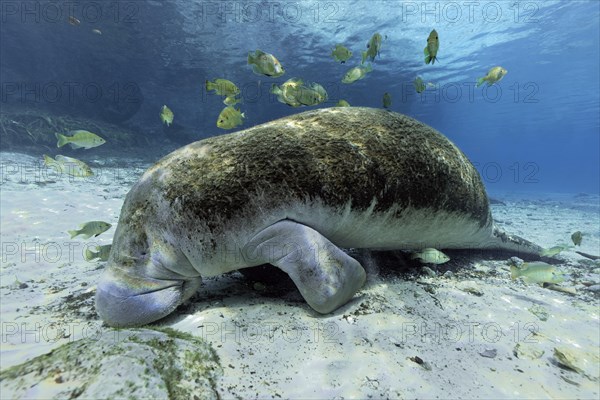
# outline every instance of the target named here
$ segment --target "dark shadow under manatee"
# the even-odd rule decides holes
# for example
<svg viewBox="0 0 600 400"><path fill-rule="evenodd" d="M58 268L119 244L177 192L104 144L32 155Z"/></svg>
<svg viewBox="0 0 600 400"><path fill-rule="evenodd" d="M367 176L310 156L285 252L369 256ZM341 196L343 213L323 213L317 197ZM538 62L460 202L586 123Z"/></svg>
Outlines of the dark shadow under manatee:
<svg viewBox="0 0 600 400"><path fill-rule="evenodd" d="M388 251L380 251L364 249L350 249L345 252L360 262L369 274L377 274L384 278L404 278L426 265L417 260L411 259L411 253L398 250ZM506 251L474 249L464 250L448 250L444 249L443 252L450 257L450 262L439 266L445 271L455 272L472 264L477 261L484 260L501 260L516 256L515 252ZM297 290L289 276L278 268L268 264L238 270L245 278L253 282L259 282L264 284L277 286L286 291ZM540 258L521 254L519 258L529 261L536 261ZM551 264L558 264L562 261L557 259L544 257L544 261Z"/></svg>
<svg viewBox="0 0 600 400"><path fill-rule="evenodd" d="M188 314L198 312L211 307L208 303L219 301L235 296L239 296L238 300L234 302L242 306L239 302L253 303L260 299L285 299L286 304L302 306L304 301L297 287L287 274L271 264L265 264L253 267L244 268L228 274L206 280L200 290L185 303L178 307L174 318L180 318L182 314ZM397 280L412 281L416 284L421 284L420 277L425 274L422 268L428 265L411 258L411 253L399 250L387 251L381 251L365 249L346 249L345 252L360 262L370 276L377 276L385 280L395 281ZM440 265L429 265L441 275L448 271L458 275L463 271L468 270L477 262L508 260L517 254L507 251L469 249L471 250L441 249L450 258L450 262ZM560 263L560 260L544 258L544 261L554 264ZM229 277L230 281L225 284L226 290L221 287L223 283L222 277ZM524 256L525 261L540 260L533 256L528 257ZM320 314L314 313L315 318Z"/></svg>

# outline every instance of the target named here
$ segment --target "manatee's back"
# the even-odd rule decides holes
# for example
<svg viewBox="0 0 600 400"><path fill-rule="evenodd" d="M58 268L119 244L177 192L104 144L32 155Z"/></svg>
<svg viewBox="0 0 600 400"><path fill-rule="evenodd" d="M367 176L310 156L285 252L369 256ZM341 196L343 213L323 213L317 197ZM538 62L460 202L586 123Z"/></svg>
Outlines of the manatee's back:
<svg viewBox="0 0 600 400"><path fill-rule="evenodd" d="M216 220L223 221L247 213L247 208L256 203L253 198L260 195L262 208L276 207L292 199L320 199L329 206L338 207L351 203L353 211L365 210L375 202L374 212L386 211L394 205L397 210L409 206L469 215L483 227L490 224L490 213L484 187L477 172L461 151L442 135L431 128L411 118L395 113L376 109L352 107L323 109L303 113L270 122L247 130L203 140L179 149L159 162L159 166L168 166L169 178L163 180L165 198L170 202L178 202L194 215L205 221Z"/></svg>

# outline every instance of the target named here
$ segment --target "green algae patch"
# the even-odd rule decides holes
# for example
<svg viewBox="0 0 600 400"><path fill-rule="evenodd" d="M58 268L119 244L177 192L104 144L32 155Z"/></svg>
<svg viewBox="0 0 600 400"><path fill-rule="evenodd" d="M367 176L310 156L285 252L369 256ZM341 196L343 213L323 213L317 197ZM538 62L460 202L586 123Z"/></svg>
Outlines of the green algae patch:
<svg viewBox="0 0 600 400"><path fill-rule="evenodd" d="M187 398L214 399L219 397L216 391L216 382L222 372L218 358L209 344L197 337L168 328L153 329L105 330L100 337L81 339L64 345L46 354L39 356L19 365L0 371L0 391L8 398L112 398L116 397L139 398Z"/></svg>

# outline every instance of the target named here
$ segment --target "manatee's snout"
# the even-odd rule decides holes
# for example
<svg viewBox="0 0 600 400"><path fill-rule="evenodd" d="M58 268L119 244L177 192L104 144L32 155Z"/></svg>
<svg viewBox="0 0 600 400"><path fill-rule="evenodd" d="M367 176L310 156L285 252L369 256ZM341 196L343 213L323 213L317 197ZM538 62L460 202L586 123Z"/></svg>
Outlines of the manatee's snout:
<svg viewBox="0 0 600 400"><path fill-rule="evenodd" d="M102 320L112 327L127 327L144 325L160 319L174 311L177 306L190 297L200 286L201 278L190 278L179 280L164 280L140 276L133 271L131 272L112 266L105 270L97 287L95 302L97 312Z"/></svg>

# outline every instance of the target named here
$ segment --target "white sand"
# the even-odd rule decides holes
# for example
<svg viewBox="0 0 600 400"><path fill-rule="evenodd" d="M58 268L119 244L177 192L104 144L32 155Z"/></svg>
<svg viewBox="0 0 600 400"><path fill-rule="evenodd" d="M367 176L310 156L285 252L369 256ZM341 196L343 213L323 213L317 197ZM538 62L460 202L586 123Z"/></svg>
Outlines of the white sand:
<svg viewBox="0 0 600 400"><path fill-rule="evenodd" d="M376 272L382 267L365 253L361 261L369 270L368 283L351 302L330 316L318 316L307 306L293 286L265 284L262 288L237 273L207 280L196 298L160 323L206 338L215 348L225 371L218 388L222 398L460 398L598 398L600 394L600 335L598 294L586 286L600 283L599 262L590 262L568 250L557 267L571 275L561 286L576 288L575 296L512 280L505 260L490 260L457 254L432 277L404 271ZM110 244L124 197L144 168L103 168L101 179L75 179L37 171L38 159L10 153L2 153L0 204L2 259L0 273L0 322L2 329L0 367L6 369L75 339L108 333L93 311L94 285L105 263L83 260L84 244ZM493 206L493 215L508 232L518 234L545 247L570 242L570 233L580 230L585 234L580 251L600 254L600 201L597 195L576 197L571 194L493 193L507 204ZM67 231L88 220L105 220L114 226L95 239L69 239ZM575 352L580 373L560 367L553 355L554 347ZM544 351L539 359L518 358L513 354L516 344L528 351ZM545 322L528 310L537 304L550 314ZM416 356L426 362L421 366L409 358ZM453 276L440 276L450 269Z"/></svg>

